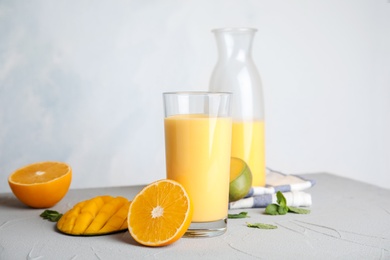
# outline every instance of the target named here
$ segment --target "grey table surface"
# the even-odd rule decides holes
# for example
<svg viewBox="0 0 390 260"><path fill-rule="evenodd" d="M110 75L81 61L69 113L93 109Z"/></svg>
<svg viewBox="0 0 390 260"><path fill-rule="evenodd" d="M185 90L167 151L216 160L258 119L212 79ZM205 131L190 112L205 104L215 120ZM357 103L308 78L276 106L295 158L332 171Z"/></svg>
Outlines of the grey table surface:
<svg viewBox="0 0 390 260"><path fill-rule="evenodd" d="M312 195L313 204L309 215L289 214L281 216L264 215L264 209L231 210L230 214L246 210L251 217L244 219L229 219L228 230L224 235L212 238L183 238L169 246L158 248L150 248L138 245L127 232L104 236L86 237L67 236L56 232L54 223L42 219L38 216L43 210L29 208L20 203L11 193L0 193L0 260L17 259L211 259L390 259L390 190L325 173L302 175L308 178L316 180L316 185L306 191ZM70 208L77 202L99 195L107 194L115 196L125 196L131 200L142 187L137 185L127 187L119 187L84 189L71 189L63 200L51 209L64 212ZM246 222L258 222L278 225L277 229L265 230L246 227Z"/></svg>

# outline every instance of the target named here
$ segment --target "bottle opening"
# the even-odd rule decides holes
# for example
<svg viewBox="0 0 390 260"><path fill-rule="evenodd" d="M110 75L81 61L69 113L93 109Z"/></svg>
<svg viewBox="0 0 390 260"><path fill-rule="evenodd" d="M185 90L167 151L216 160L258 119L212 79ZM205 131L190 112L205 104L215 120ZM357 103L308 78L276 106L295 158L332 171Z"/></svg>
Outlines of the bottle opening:
<svg viewBox="0 0 390 260"><path fill-rule="evenodd" d="M242 27L236 27L238 28L232 27L228 27L224 28L217 28L212 30L213 33L228 32L237 33L252 32L256 32L257 30L256 28Z"/></svg>

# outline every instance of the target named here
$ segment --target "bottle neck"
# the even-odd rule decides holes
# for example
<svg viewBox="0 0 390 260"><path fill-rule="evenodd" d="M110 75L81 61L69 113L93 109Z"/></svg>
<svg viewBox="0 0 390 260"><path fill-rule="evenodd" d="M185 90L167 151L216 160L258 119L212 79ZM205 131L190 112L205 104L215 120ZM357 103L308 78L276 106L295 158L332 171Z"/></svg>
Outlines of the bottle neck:
<svg viewBox="0 0 390 260"><path fill-rule="evenodd" d="M232 59L242 61L244 61L251 58L252 43L256 29L246 28L234 28L230 29L219 29L213 30L215 35L218 49L219 59L221 60Z"/></svg>

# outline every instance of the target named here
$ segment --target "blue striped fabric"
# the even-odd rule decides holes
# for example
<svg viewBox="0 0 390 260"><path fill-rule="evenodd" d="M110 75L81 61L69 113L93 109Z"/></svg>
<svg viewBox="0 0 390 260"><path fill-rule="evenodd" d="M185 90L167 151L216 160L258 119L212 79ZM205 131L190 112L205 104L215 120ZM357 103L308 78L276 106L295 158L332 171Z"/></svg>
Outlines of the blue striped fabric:
<svg viewBox="0 0 390 260"><path fill-rule="evenodd" d="M298 175L289 175L268 169L266 177L266 187L252 187L246 197L238 201L232 202L229 203L229 209L252 208L263 208L272 203L276 203L277 199L275 194L279 191L283 193L289 206L302 207L312 206L311 194L304 192L302 192L316 184L314 180L307 179Z"/></svg>

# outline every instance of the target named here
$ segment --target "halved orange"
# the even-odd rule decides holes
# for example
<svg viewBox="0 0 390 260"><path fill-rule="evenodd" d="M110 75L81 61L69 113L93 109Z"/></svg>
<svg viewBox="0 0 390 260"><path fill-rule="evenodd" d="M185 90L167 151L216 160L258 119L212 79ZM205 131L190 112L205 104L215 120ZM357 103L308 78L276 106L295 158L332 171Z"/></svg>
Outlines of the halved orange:
<svg viewBox="0 0 390 260"><path fill-rule="evenodd" d="M153 247L169 245L181 238L187 230L191 223L193 211L193 207L189 197L183 186L177 182L172 180L164 179L152 183L148 185L136 195L131 204L129 209L129 213L127 218L129 231L132 237L140 244Z"/></svg>
<svg viewBox="0 0 390 260"><path fill-rule="evenodd" d="M38 162L26 166L16 170L8 177L8 182L13 193L20 201L29 206L35 208L48 208L53 206L65 196L70 186L72 175L72 169L68 164L61 162Z"/></svg>

